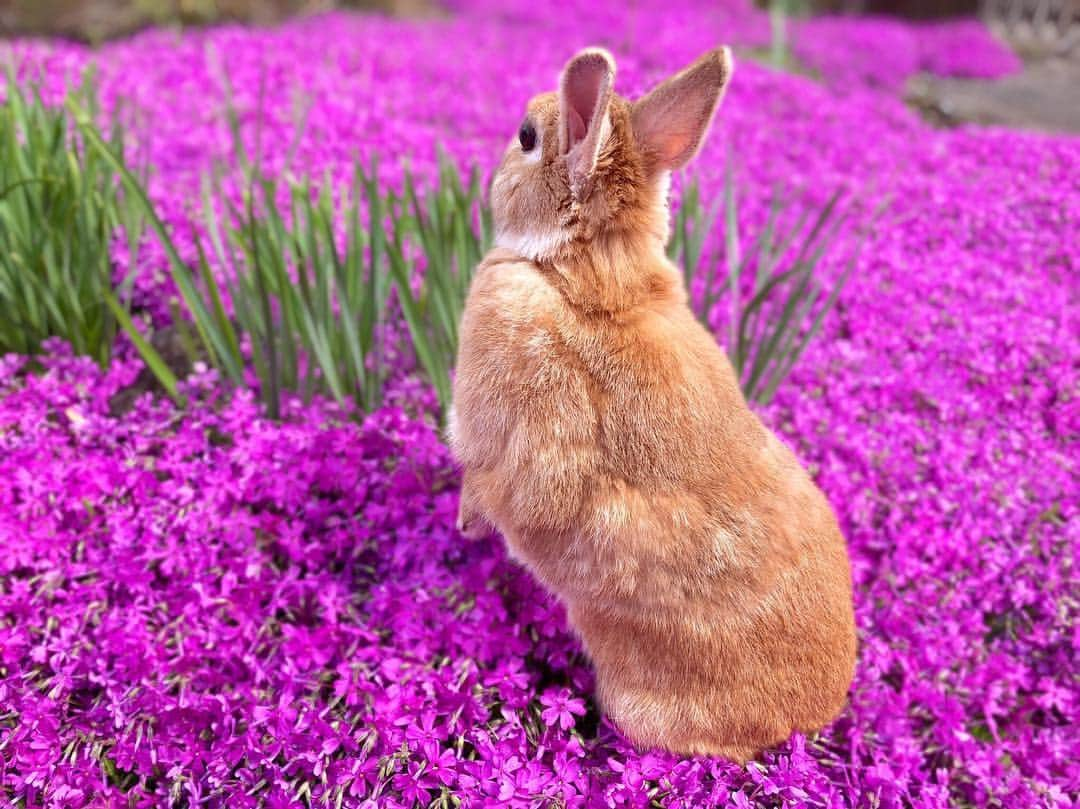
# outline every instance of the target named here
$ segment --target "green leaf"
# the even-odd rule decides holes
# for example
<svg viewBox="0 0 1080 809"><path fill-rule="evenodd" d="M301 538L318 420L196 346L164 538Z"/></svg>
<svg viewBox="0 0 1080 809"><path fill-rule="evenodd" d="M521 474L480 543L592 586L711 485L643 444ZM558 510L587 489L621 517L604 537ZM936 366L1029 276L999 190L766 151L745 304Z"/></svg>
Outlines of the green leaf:
<svg viewBox="0 0 1080 809"><path fill-rule="evenodd" d="M161 356L143 336L135 326L128 312L116 299L111 293L105 293L104 300L133 344L143 360L170 397L179 405L183 405L184 401L178 390L178 381L175 375Z"/></svg>
<svg viewBox="0 0 1080 809"><path fill-rule="evenodd" d="M733 165L729 159L722 190L726 268L726 291L729 297L728 352L747 399L767 404L817 334L848 278L850 265L825 292L816 280L817 269L836 240L848 217L838 209L842 191L834 191L820 208L799 211L789 226L780 227L788 208L775 190L762 230L747 244L739 232ZM676 212L673 237L668 247L668 256L681 259L688 292L702 270L698 265L704 240L703 223L711 228L715 214L703 214L695 179L688 184L680 210ZM704 291L693 303L697 317L708 326L708 315L717 301L716 261L705 267ZM749 301L742 299L749 288Z"/></svg>

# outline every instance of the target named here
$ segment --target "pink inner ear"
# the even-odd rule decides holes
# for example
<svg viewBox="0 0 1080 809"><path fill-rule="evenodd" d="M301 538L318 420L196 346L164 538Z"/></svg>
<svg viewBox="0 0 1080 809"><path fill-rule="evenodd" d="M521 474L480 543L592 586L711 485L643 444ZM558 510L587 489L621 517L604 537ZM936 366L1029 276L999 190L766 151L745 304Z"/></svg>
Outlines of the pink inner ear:
<svg viewBox="0 0 1080 809"><path fill-rule="evenodd" d="M564 80L564 95L566 118L563 124L566 129L567 138L566 147L568 151L585 139L594 115L607 69L606 65L600 57L579 60L569 67Z"/></svg>
<svg viewBox="0 0 1080 809"><path fill-rule="evenodd" d="M730 54L725 47L706 53L688 68L664 82L634 104L631 115L635 137L642 148L652 154L658 166L670 170L679 168L687 163L697 151L710 126L723 91L731 74Z"/></svg>
<svg viewBox="0 0 1080 809"><path fill-rule="evenodd" d="M587 125L581 114L575 108L568 108L568 120L566 124L569 137L568 142L571 147L585 138L587 131Z"/></svg>

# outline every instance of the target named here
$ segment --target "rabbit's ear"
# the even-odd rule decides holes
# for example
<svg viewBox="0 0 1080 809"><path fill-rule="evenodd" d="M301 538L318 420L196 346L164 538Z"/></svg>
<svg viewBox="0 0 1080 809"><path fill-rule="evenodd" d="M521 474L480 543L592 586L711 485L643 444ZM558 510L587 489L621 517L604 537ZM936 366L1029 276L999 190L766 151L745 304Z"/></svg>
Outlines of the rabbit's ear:
<svg viewBox="0 0 1080 809"><path fill-rule="evenodd" d="M615 72L615 62L608 52L599 48L589 48L580 52L569 61L563 71L560 83L560 108L559 141L560 154L566 156L573 194L579 196L595 166L600 148L610 129L608 114Z"/></svg>
<svg viewBox="0 0 1080 809"><path fill-rule="evenodd" d="M656 167L665 170L677 169L686 164L696 154L707 132L733 70L731 55L728 47L722 47L705 54L687 68L659 85L633 105L631 118L635 137L642 150L653 160Z"/></svg>

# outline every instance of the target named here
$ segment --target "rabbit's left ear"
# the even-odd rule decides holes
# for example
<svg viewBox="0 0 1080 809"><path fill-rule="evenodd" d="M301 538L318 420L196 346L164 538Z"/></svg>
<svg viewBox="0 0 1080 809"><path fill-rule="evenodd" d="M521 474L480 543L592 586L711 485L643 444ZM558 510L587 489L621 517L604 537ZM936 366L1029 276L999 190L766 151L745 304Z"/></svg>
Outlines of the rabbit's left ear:
<svg viewBox="0 0 1080 809"><path fill-rule="evenodd" d="M570 176L571 189L575 197L580 197L595 167L600 148L610 131L609 109L615 72L615 62L607 51L599 48L589 48L580 52L569 61L563 71L560 82L559 150L566 158Z"/></svg>
<svg viewBox="0 0 1080 809"><path fill-rule="evenodd" d="M633 105L631 117L634 134L639 146L657 169L670 170L682 167L696 154L708 130L733 70L731 54L727 47L721 47L705 54L684 70L659 85Z"/></svg>

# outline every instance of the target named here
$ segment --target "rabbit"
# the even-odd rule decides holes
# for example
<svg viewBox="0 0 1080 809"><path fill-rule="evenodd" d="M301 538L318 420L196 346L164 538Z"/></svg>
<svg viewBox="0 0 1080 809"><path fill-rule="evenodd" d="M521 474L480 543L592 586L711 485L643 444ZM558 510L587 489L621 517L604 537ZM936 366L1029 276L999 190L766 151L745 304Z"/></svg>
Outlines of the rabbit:
<svg viewBox="0 0 1080 809"><path fill-rule="evenodd" d="M597 700L604 713L636 747L721 756L741 764L798 731L819 730L842 710L855 669L856 643L850 567L844 539L829 503L792 454L749 409L728 358L690 310L681 275L666 257L669 176L697 153L734 69L728 48L712 50L632 104L613 92L615 61L604 49L588 48L566 63L557 92L535 96L491 183L496 243L475 271L462 319L447 439L463 473L458 529L469 536L499 529L511 554L566 606L567 617L595 668Z"/></svg>

